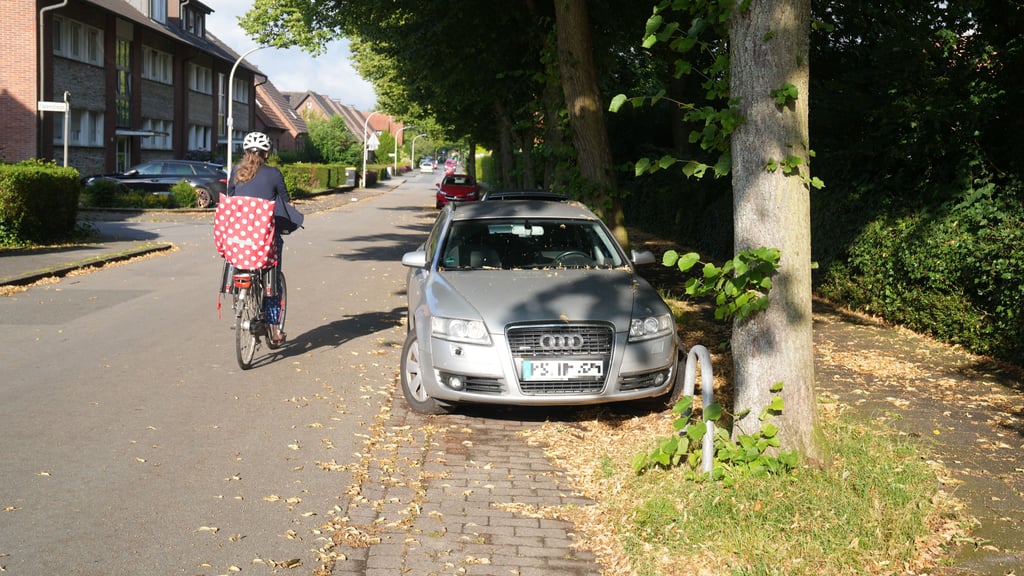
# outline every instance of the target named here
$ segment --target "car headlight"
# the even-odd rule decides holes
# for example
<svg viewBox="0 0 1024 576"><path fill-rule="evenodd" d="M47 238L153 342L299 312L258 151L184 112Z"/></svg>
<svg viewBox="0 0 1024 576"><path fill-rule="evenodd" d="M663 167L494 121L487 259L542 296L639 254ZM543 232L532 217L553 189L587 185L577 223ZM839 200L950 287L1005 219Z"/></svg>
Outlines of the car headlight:
<svg viewBox="0 0 1024 576"><path fill-rule="evenodd" d="M473 320L439 317L431 317L431 329L432 335L443 339L479 344L489 345L491 341L485 325L481 320Z"/></svg>
<svg viewBox="0 0 1024 576"><path fill-rule="evenodd" d="M662 336L669 334L674 330L674 322L671 313L664 314L640 318L634 318L631 320L629 337L629 341L640 341Z"/></svg>

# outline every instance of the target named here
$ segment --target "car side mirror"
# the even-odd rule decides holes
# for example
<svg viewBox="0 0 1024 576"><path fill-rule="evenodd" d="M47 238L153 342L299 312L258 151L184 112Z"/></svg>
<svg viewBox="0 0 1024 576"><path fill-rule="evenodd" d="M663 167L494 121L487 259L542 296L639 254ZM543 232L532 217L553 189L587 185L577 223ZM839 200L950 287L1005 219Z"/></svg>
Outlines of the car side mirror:
<svg viewBox="0 0 1024 576"><path fill-rule="evenodd" d="M124 176L134 176L139 174L138 170L134 169L124 172Z"/></svg>
<svg viewBox="0 0 1024 576"><path fill-rule="evenodd" d="M635 265L651 264L656 262L655 255L650 251L646 250L642 251L638 251L634 249L632 252L632 260Z"/></svg>
<svg viewBox="0 0 1024 576"><path fill-rule="evenodd" d="M420 250L418 251L409 252L404 254L401 261L404 266L415 268L425 268L427 265L427 255L425 251Z"/></svg>

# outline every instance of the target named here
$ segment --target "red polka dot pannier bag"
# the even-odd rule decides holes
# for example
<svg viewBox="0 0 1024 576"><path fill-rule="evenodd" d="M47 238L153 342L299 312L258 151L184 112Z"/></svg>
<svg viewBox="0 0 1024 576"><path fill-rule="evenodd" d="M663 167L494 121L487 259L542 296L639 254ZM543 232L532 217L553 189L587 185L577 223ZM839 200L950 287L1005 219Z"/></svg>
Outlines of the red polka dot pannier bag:
<svg viewBox="0 0 1024 576"><path fill-rule="evenodd" d="M274 213L275 201L245 196L228 196L221 194L214 220L214 239L218 253L237 269L252 270L264 268L276 265L278 256L274 239L275 228Z"/></svg>

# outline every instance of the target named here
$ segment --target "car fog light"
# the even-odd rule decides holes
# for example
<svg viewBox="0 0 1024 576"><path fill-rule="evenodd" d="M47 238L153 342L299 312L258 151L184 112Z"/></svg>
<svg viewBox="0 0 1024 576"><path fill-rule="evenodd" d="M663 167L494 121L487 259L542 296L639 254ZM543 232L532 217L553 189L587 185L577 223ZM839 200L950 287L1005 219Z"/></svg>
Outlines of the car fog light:
<svg viewBox="0 0 1024 576"><path fill-rule="evenodd" d="M449 387L455 390L459 391L465 389L465 384L461 377L455 375L449 376L448 383Z"/></svg>
<svg viewBox="0 0 1024 576"><path fill-rule="evenodd" d="M655 376L654 383L655 381L655 386L660 386L665 383L666 379L666 375L664 372L660 372Z"/></svg>

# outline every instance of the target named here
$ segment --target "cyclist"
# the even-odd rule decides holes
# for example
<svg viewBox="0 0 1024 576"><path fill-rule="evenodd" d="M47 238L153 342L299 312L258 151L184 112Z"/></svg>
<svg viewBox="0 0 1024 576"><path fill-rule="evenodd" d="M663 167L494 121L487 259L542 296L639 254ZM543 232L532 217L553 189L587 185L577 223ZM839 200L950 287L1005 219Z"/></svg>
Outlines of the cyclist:
<svg viewBox="0 0 1024 576"><path fill-rule="evenodd" d="M271 142L267 135L261 132L255 131L247 134L243 141L244 156L234 169L227 187L227 195L253 197L275 201L275 242L278 256L274 274L280 272L283 253L283 234L288 234L302 225L303 215L291 205L291 200L281 170L266 164L271 148ZM274 344L281 344L287 338L280 326L280 316L281 302L277 289L279 282L275 276L274 283L275 294L265 298L265 312L267 321L271 327L271 339Z"/></svg>

